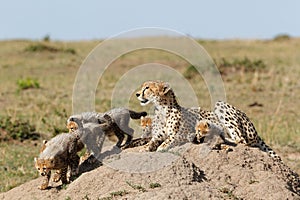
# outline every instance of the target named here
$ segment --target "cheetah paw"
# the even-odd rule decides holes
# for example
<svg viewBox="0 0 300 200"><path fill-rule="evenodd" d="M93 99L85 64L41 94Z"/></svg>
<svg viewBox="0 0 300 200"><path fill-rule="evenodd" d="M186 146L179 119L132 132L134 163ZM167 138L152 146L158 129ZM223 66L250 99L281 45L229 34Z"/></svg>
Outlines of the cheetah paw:
<svg viewBox="0 0 300 200"><path fill-rule="evenodd" d="M37 189L44 190L48 188L48 184L43 184L37 187L39 188Z"/></svg>
<svg viewBox="0 0 300 200"><path fill-rule="evenodd" d="M61 175L59 174L54 174L53 178L52 179L53 182L56 182L60 181L61 177Z"/></svg>

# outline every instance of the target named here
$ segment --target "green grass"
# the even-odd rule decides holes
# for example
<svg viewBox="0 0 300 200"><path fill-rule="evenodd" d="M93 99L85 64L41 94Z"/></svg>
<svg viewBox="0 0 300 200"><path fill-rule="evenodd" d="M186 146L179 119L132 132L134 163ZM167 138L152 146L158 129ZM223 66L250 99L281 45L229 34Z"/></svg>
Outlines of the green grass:
<svg viewBox="0 0 300 200"><path fill-rule="evenodd" d="M110 196L99 198L97 199L100 200L111 200L116 198L119 197L126 196L124 195L129 194L129 192L125 190L121 190L119 191L112 192L111 191Z"/></svg>
<svg viewBox="0 0 300 200"><path fill-rule="evenodd" d="M151 189L158 188L156 187L161 187L161 184L157 183L150 183L149 186Z"/></svg>
<svg viewBox="0 0 300 200"><path fill-rule="evenodd" d="M29 123L28 120L25 120L21 118L19 119L14 119L13 120L11 116L0 116L0 141L8 141L12 139L21 141L30 139L31 140L35 140L39 139L40 135L37 133L35 133L35 126Z"/></svg>
<svg viewBox="0 0 300 200"><path fill-rule="evenodd" d="M24 182L34 178L38 178L38 174L34 166L34 157L39 152L40 144L36 145L32 142L22 143L17 142L15 143L5 143L1 142L0 145L0 178L1 176L0 192L4 192Z"/></svg>
<svg viewBox="0 0 300 200"><path fill-rule="evenodd" d="M128 181L126 181L127 184L134 189L142 192L146 192L147 191L144 187L140 185L134 184Z"/></svg>
<svg viewBox="0 0 300 200"><path fill-rule="evenodd" d="M22 143L18 141L0 142L0 178L1 193L26 181L38 177L33 165L33 157L38 155L41 141L50 138L58 133L66 131L65 123L68 116L72 114L72 93L74 81L79 67L90 51L98 45L99 41L70 42L55 42L50 40L40 42L24 40L0 41L0 116L13 119L21 119L35 127L35 132L42 134L35 147L32 141L26 141ZM299 82L300 64L299 50L300 46L300 39L294 38L280 39L272 40L249 40L199 41L215 61L219 64L228 64L234 68L247 65L253 66L255 70L228 70L222 76L226 91L227 101L246 112L255 125L257 130L267 144L271 145L275 151L280 152L284 160L298 172L300 172L300 161L284 158L290 153L298 153L300 148L299 110L300 88ZM196 93L200 106L206 109L211 109L210 96L205 83L200 75L196 73L191 64L178 56L167 52L148 49L133 52L123 55L114 61L105 72L99 83L96 93L96 110L102 112L110 108L111 95L118 80L127 72L136 66L147 63L159 63L170 66L178 72L186 76ZM133 93L129 100L129 107L136 110L143 110ZM255 102L262 104L262 107L249 107Z"/></svg>
<svg viewBox="0 0 300 200"><path fill-rule="evenodd" d="M20 79L17 81L18 89L20 90L24 90L32 88L40 88L40 84L39 83L36 79L27 78L25 79Z"/></svg>
<svg viewBox="0 0 300 200"><path fill-rule="evenodd" d="M41 52L58 53L60 52L65 53L76 54L76 50L72 48L59 48L52 46L48 45L50 44L37 43L35 44L31 44L24 49L25 52ZM47 40L46 42L48 42Z"/></svg>
<svg viewBox="0 0 300 200"><path fill-rule="evenodd" d="M120 190L122 191L118 191L110 193L111 197L123 196L129 193L129 192L125 190Z"/></svg>
<svg viewBox="0 0 300 200"><path fill-rule="evenodd" d="M223 187L224 188L220 188L219 191L225 194L226 194L229 199L239 200L241 198L236 197L230 189Z"/></svg>

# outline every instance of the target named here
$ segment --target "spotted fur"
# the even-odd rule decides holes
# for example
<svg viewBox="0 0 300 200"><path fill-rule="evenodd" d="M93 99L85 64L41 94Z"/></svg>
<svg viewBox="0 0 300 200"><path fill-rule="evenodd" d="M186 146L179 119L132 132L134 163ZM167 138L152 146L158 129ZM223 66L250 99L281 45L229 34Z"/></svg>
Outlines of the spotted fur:
<svg viewBox="0 0 300 200"><path fill-rule="evenodd" d="M145 112L137 112L130 110L126 108L115 108L113 109L108 111L104 113L90 112L86 112L76 115L70 116L70 117L67 122L68 123L72 117L72 119L79 119L83 124L88 123L99 123L101 124L108 120L104 118L107 114L112 120L112 126L108 127L104 131L106 132L107 136L113 135L117 136L118 140L117 144L115 144L119 147L121 147L121 145L126 135L127 137L125 144L126 145L128 145L131 141L133 137L134 131L135 130L130 127L129 128L129 123L130 119L140 119L140 117L145 116L148 114Z"/></svg>
<svg viewBox="0 0 300 200"><path fill-rule="evenodd" d="M257 147L263 151L268 153L270 156L276 160L282 160L259 136L253 124L246 114L233 106L225 102L220 101L215 104L215 113L219 120L226 128L231 139L235 141L235 143L240 143L248 145L248 146Z"/></svg>
<svg viewBox="0 0 300 200"><path fill-rule="evenodd" d="M151 138L152 136L152 118L148 116L146 117L141 117L140 126L141 124L142 130L142 134L141 138Z"/></svg>
<svg viewBox="0 0 300 200"><path fill-rule="evenodd" d="M177 101L175 94L169 84L165 82L159 81L146 81L142 86L141 90L136 93L136 95L142 106L146 105L149 103L153 103L155 107L155 114L152 120L152 138L150 142L146 145L146 151L154 151L156 150L161 151L166 150L181 143L193 141L195 136L195 126L197 122L202 119L208 119L216 123L218 123L217 119L213 112L206 111L199 108L185 108L180 106Z"/></svg>
<svg viewBox="0 0 300 200"><path fill-rule="evenodd" d="M59 178L54 179L55 182L61 180L63 184L68 183L67 176L67 171L69 166L71 170L71 176L79 174L78 173L79 156L77 154L77 144L79 137L75 134L62 133L56 136L49 141L44 141L42 147L41 152L38 158L34 158L35 164L36 169L39 171L40 175L44 176L43 182L39 189L43 190L48 187L49 181L51 174L51 170L59 170L61 175Z"/></svg>
<svg viewBox="0 0 300 200"><path fill-rule="evenodd" d="M300 179L298 174L285 165L283 163L281 159L259 136L253 124L246 114L228 103L219 101L215 105L214 112L210 112L197 108L185 108L180 106L177 101L174 93L169 84L161 81L148 81L143 84L141 89L136 94L136 95L142 106L152 103L154 104L156 109L154 117L152 121L152 139L146 146L146 151L165 150L181 143L182 142L191 141L192 138L197 139L195 131L196 123L202 120L207 120L209 124L215 125L221 129L219 129L221 137L235 144L241 143L247 145L260 148L263 151L268 153L273 158L276 163L283 168L283 173L287 178L287 182L292 191L300 195ZM201 138L200 135L206 132L205 127L201 127L203 133L198 133L198 137Z"/></svg>

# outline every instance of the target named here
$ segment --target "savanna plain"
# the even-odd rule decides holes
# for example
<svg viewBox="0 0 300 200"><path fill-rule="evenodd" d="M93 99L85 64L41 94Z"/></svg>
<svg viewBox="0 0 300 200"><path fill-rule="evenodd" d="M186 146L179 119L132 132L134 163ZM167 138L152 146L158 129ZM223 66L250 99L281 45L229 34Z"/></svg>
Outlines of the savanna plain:
<svg viewBox="0 0 300 200"><path fill-rule="evenodd" d="M39 176L34 167L33 158L38 155L42 140L49 139L60 132L66 132L66 118L72 114L72 95L74 83L79 68L87 55L102 41L77 41L73 42L55 41L45 38L37 41L21 40L0 41L0 182L0 192L4 192ZM214 60L222 76L228 102L246 112L254 124L259 134L282 158L291 168L300 174L300 105L299 101L300 97L300 38L277 37L269 40L197 40ZM105 112L111 108L112 93L118 81L127 71L145 63L158 63L169 66L176 70L188 80L196 94L200 106L206 109L211 109L210 95L204 80L191 64L182 58L169 52L151 49L145 49L127 53L115 59L105 71L100 80L96 91L95 108L97 112ZM143 110L133 93L129 100L129 107L134 110ZM137 90L141 85L136 85ZM140 80L141 83L147 80Z"/></svg>

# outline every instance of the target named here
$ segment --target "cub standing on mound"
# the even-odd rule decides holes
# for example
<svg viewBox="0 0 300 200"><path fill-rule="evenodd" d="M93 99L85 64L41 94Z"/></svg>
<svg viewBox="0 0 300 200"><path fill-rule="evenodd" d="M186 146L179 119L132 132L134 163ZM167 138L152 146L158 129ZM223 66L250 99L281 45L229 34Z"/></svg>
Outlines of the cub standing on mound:
<svg viewBox="0 0 300 200"><path fill-rule="evenodd" d="M47 189L51 175L51 170L58 170L61 175L57 178L53 179L53 181L57 182L61 180L63 184L68 183L67 176L67 171L69 166L71 170L71 177L78 174L79 157L77 154L78 149L77 145L79 138L77 134L62 133L56 136L49 141L44 141L42 149L40 154L38 158L34 158L36 170L37 169L41 175L45 177L43 181L42 185L37 188L42 190Z"/></svg>
<svg viewBox="0 0 300 200"><path fill-rule="evenodd" d="M108 111L104 113L90 112L86 112L79 114L70 116L67 122L68 124L71 120L69 119L79 119L83 124L88 123L98 123L102 124L104 122L102 121L107 121L107 115L112 119L113 123L111 127L104 130L103 128L103 130L108 136L113 134L117 136L118 137L118 141L116 145L116 146L121 147L121 145L126 134L127 138L126 141L124 146L125 146L129 145L133 137L134 130L133 129L129 127L129 123L130 119L139 119L143 116L145 116L148 114L145 112L137 112L130 110L126 108L115 108L113 109Z"/></svg>

